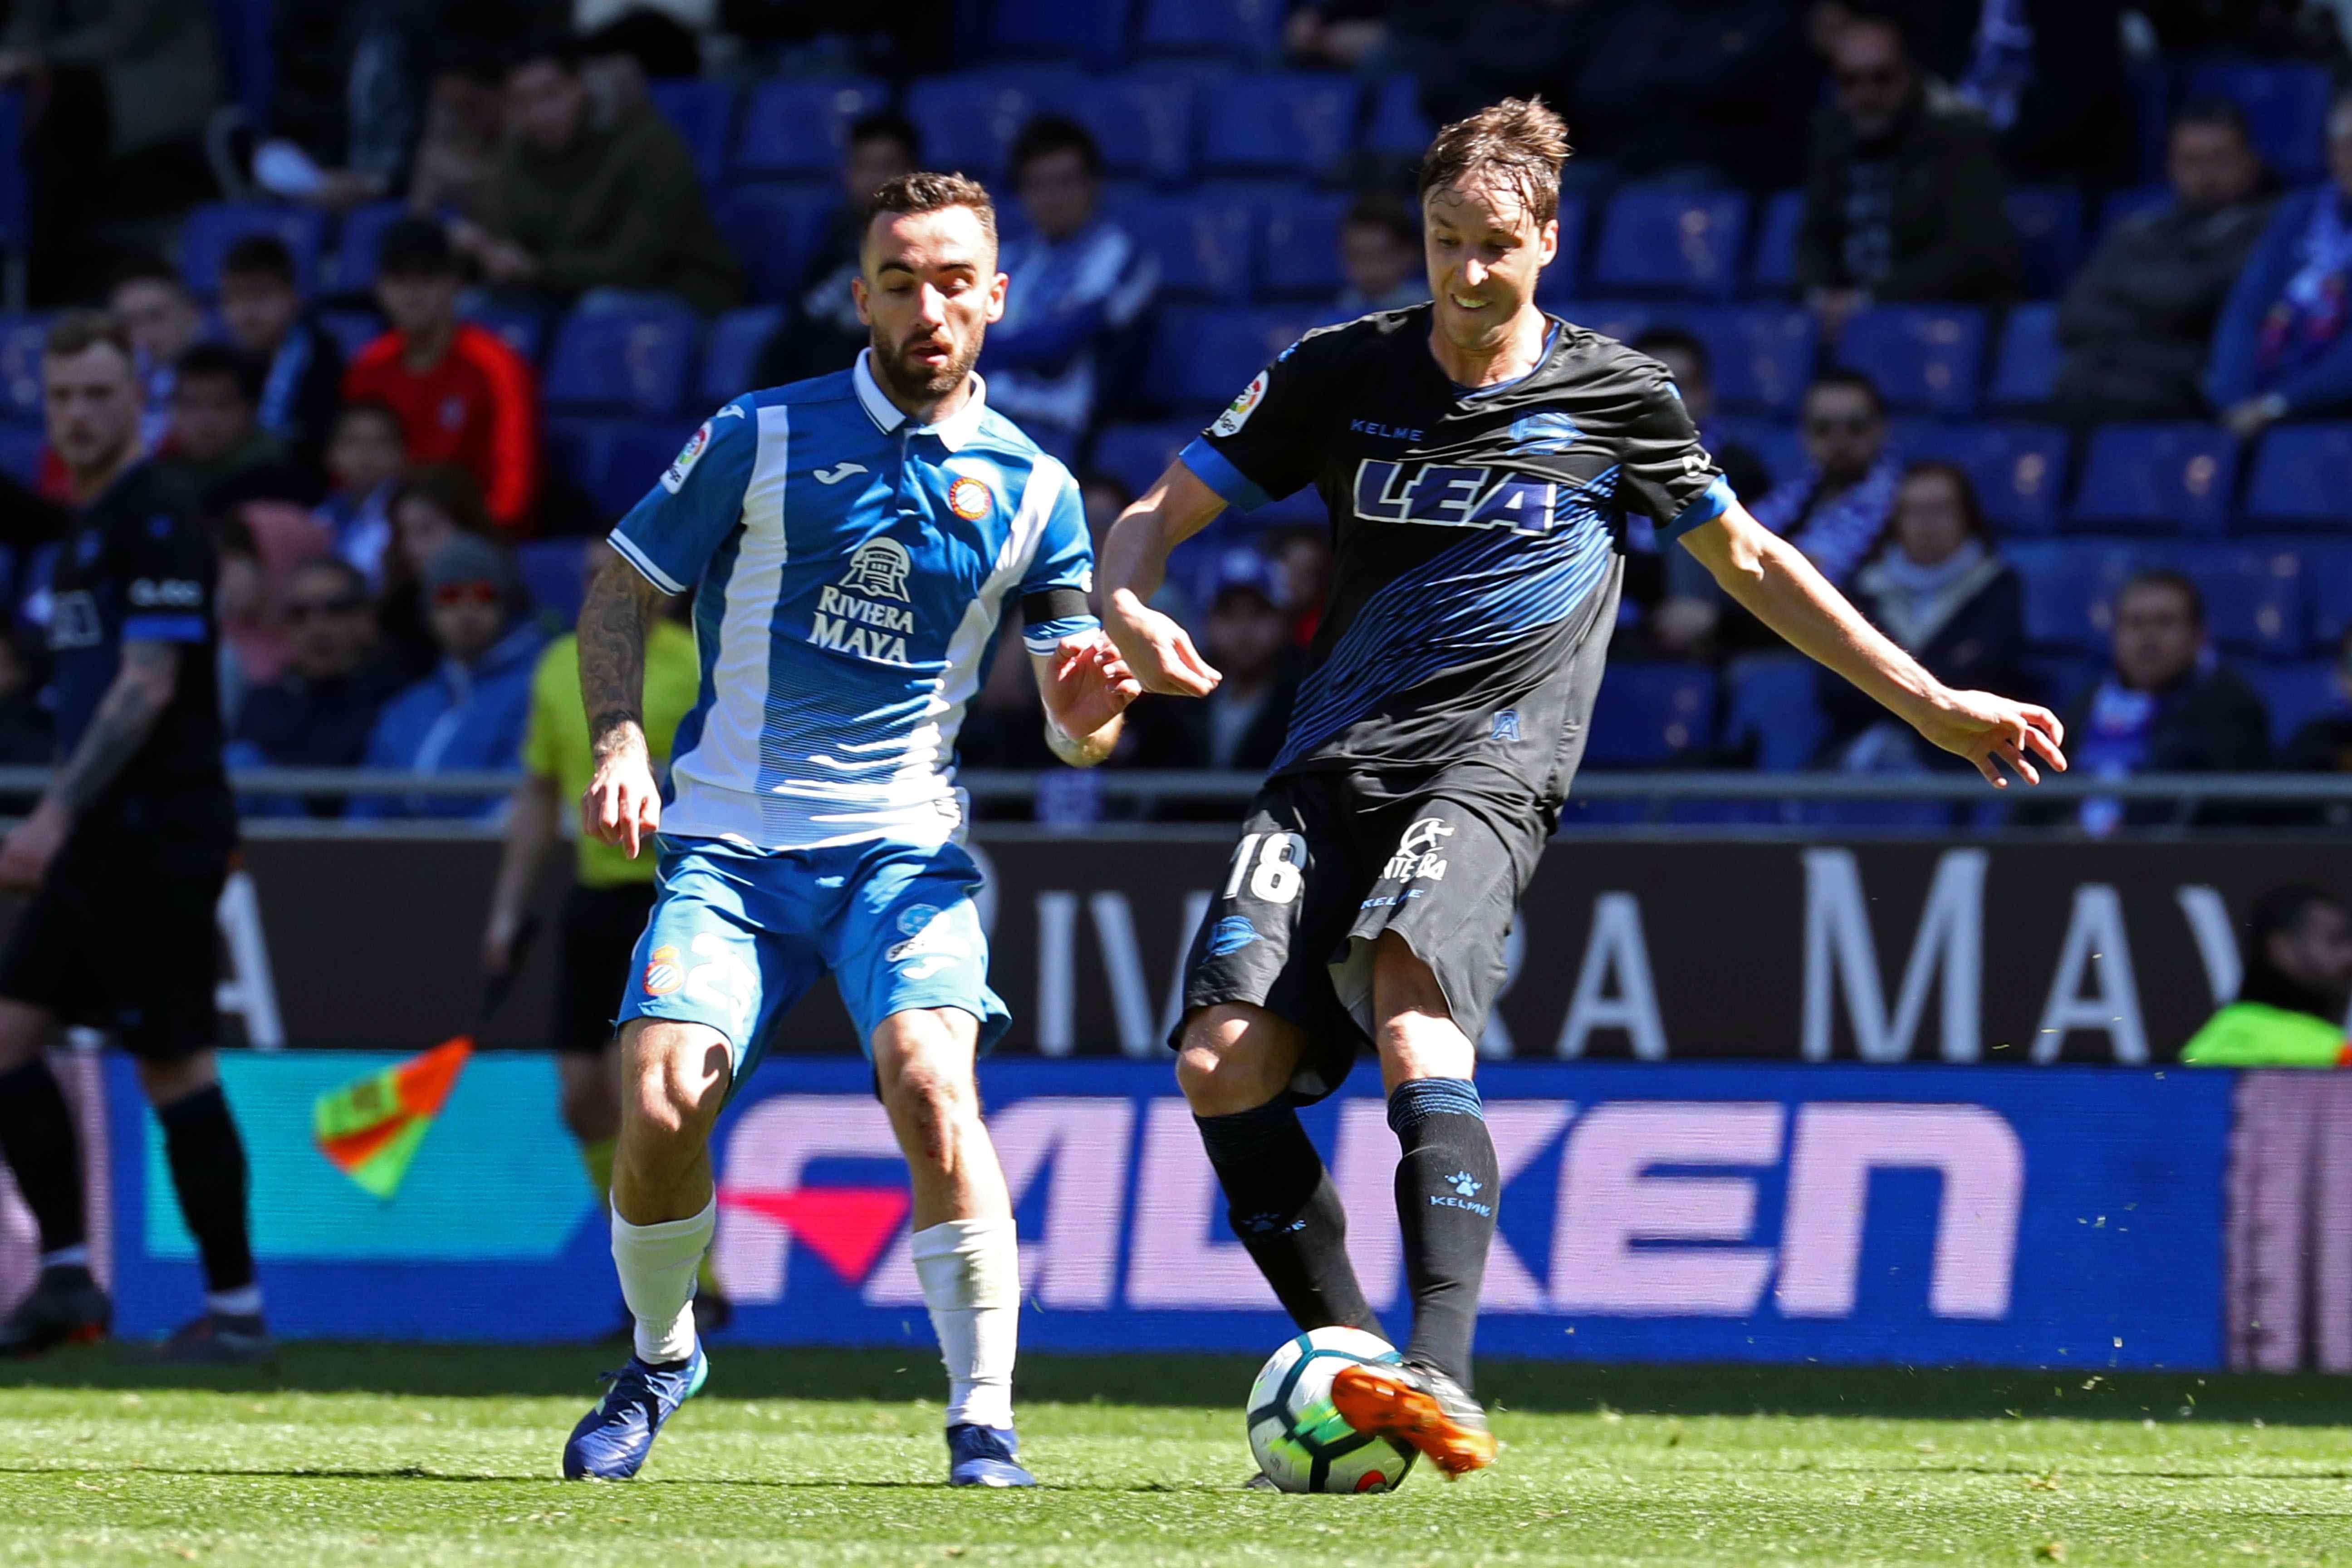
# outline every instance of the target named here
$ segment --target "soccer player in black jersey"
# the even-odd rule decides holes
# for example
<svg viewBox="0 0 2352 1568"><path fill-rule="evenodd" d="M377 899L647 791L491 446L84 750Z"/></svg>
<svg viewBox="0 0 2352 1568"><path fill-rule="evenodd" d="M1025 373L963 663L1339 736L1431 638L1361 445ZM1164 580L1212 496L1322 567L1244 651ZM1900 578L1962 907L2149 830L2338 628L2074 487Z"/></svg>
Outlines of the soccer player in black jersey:
<svg viewBox="0 0 2352 1568"><path fill-rule="evenodd" d="M0 1352L27 1353L106 1331L111 1309L89 1271L81 1166L75 1128L41 1051L62 1021L104 1027L131 1057L163 1132L167 1163L205 1270L206 1311L169 1341L166 1353L190 1360L251 1360L270 1351L247 1241L246 1158L215 1068L217 948L215 910L237 840L234 806L223 769L215 671L213 553L190 501L141 456L141 387L129 336L111 317L82 311L61 317L47 334L42 365L49 437L70 476L74 506L47 531L59 544L48 590L60 765L32 813L0 842L0 886L32 893L0 957L0 1148L39 1227L43 1267L36 1288L0 1324Z"/></svg>
<svg viewBox="0 0 2352 1568"><path fill-rule="evenodd" d="M1286 737L1191 951L1176 1066L1240 1237L1298 1324L1378 1327L1344 1251L1340 1202L1293 1108L1333 1090L1367 1039L1376 1050L1402 1156L1394 1184L1415 1319L1402 1366L1348 1368L1334 1384L1334 1404L1355 1428L1412 1443L1451 1475L1491 1463L1496 1445L1469 1391L1472 1330L1498 1199L1496 1161L1472 1078L1476 1040L1504 973L1504 940L1580 760L1619 597L1622 516L1646 514L1764 622L1999 784L2063 765L2059 722L2044 709L1945 687L1870 626L1793 549L1756 524L1731 495L1659 363L1542 311L1533 301L1538 271L1554 257L1565 126L1538 102L1507 101L1443 130L1420 175L1430 303L1311 332L1270 364L1116 524L1099 563L1108 630L1148 691L1198 698L1219 681L1176 623L1147 607L1171 550L1231 504L1249 508L1315 484L1330 510L1335 580Z"/></svg>

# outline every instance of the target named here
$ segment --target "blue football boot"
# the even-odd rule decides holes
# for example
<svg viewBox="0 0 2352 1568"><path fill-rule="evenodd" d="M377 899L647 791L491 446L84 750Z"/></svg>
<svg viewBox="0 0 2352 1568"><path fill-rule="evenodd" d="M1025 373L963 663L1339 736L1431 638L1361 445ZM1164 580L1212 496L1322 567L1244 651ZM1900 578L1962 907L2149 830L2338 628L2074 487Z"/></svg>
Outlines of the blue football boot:
<svg viewBox="0 0 2352 1568"><path fill-rule="evenodd" d="M633 1478L646 1461L656 1436L677 1409L703 1387L708 1374L708 1360L698 1343L691 1358L682 1363L651 1366L634 1355L621 1370L600 1375L610 1384L601 1401L575 1426L563 1451L562 1472L570 1479L616 1479Z"/></svg>
<svg viewBox="0 0 2352 1568"><path fill-rule="evenodd" d="M946 1438L950 1456L950 1487L1024 1488L1038 1485L1034 1476L1015 1460L1018 1438L1012 1428L997 1429L971 1424L959 1424L947 1428Z"/></svg>

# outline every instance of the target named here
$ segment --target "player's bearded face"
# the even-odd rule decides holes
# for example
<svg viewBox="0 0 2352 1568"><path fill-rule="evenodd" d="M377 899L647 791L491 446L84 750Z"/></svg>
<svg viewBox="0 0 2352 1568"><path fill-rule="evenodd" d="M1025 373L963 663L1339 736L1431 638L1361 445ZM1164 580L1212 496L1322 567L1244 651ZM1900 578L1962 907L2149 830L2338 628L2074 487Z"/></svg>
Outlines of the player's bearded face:
<svg viewBox="0 0 2352 1568"><path fill-rule="evenodd" d="M1557 252L1557 221L1538 222L1509 186L1469 177L1460 184L1430 191L1423 203L1425 262L1438 328L1450 341L1465 347L1491 344L1507 337L1520 312L1531 309L1538 275Z"/></svg>
<svg viewBox="0 0 2352 1568"><path fill-rule="evenodd" d="M120 461L136 441L142 404L135 370L114 347L101 343L69 356L47 356L44 361L44 389L49 440L69 469L79 472L103 470Z"/></svg>
<svg viewBox="0 0 2352 1568"><path fill-rule="evenodd" d="M876 219L867 242L866 275L858 280L856 298L869 327L874 368L886 389L901 402L920 405L948 397L965 383L981 351L988 323L1002 316L1005 279L994 268L993 245L971 211L958 207L919 216L885 215Z"/></svg>

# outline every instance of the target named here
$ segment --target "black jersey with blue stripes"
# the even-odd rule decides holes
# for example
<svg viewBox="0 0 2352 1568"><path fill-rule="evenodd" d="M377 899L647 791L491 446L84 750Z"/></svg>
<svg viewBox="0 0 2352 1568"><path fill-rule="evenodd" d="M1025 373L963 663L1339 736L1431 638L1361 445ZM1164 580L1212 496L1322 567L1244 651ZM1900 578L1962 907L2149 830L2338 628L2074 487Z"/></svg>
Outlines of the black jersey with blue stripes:
<svg viewBox="0 0 2352 1568"><path fill-rule="evenodd" d="M1627 513L1650 516L1668 538L1719 516L1731 497L1662 364L1555 317L1537 367L1518 380L1472 390L1451 382L1433 356L1426 304L1310 332L1270 364L1183 454L1181 460L1230 503L1246 510L1313 484L1328 509L1336 562L1330 593L1275 773L1373 766L1411 769L1486 762L1540 795L1565 788L1554 762L1579 706L1567 700L1577 646L1607 631L1584 612L1610 575Z"/></svg>

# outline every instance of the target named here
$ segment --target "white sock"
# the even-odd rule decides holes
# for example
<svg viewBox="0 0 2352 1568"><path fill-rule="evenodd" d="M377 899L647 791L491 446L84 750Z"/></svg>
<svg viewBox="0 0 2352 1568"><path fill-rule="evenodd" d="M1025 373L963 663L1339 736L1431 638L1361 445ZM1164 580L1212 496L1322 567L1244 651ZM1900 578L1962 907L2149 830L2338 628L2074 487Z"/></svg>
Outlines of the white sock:
<svg viewBox="0 0 2352 1568"><path fill-rule="evenodd" d="M43 1269L70 1266L88 1268L89 1264L89 1253L86 1244L79 1244L41 1254L38 1266Z"/></svg>
<svg viewBox="0 0 2352 1568"><path fill-rule="evenodd" d="M1020 1289L1016 1231L1013 1219L950 1221L914 1234L911 1254L951 1384L945 1419L950 1426L968 1423L1003 1430L1013 1426L1011 1384L1016 1351Z"/></svg>
<svg viewBox="0 0 2352 1568"><path fill-rule="evenodd" d="M639 1359L652 1365L688 1361L695 1352L696 1335L691 1308L699 1264L715 1231L716 1199L689 1218L639 1226L625 1221L615 1211L611 1217L612 1249L624 1298L635 1319L635 1349Z"/></svg>
<svg viewBox="0 0 2352 1568"><path fill-rule="evenodd" d="M205 1300L207 1311L227 1316L253 1316L260 1313L263 1306L262 1293L257 1283L227 1291L206 1291Z"/></svg>

